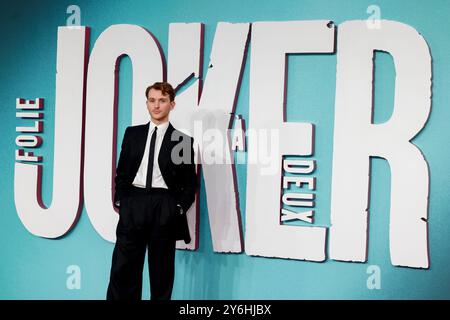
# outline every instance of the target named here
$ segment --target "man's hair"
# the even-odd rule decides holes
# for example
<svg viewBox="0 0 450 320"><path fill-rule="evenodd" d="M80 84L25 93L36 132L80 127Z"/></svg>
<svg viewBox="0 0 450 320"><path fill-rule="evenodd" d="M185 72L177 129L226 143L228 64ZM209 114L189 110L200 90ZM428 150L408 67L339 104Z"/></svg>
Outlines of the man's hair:
<svg viewBox="0 0 450 320"><path fill-rule="evenodd" d="M155 82L154 84L146 88L145 94L146 98L148 98L148 94L151 89L157 90L162 92L163 95L169 95L171 103L175 98L175 91L172 86L172 85L167 82Z"/></svg>

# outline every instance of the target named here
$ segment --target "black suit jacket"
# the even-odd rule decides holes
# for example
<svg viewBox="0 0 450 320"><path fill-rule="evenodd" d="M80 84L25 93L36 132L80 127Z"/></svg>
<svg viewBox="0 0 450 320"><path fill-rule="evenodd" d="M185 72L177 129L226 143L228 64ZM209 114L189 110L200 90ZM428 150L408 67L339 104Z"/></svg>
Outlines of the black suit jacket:
<svg viewBox="0 0 450 320"><path fill-rule="evenodd" d="M197 178L195 170L193 144L193 138L190 137L177 130L169 123L163 139L158 157L158 162L162 176L169 190L182 208L184 213L181 215L176 215L175 228L175 235L177 241L183 239L188 244L191 240L187 222L186 213L194 201L197 185ZM143 125L131 126L126 129L122 143L119 161L116 170L115 184L114 205L127 195L141 163L145 148L149 127L149 123Z"/></svg>

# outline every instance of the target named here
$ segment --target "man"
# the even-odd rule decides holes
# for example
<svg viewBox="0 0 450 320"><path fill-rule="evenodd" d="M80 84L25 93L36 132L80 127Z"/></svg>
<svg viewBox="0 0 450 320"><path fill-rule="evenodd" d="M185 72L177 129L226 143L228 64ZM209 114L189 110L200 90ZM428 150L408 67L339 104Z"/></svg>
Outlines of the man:
<svg viewBox="0 0 450 320"><path fill-rule="evenodd" d="M165 82L157 82L146 89L147 107L152 121L144 125L127 127L123 138L119 162L116 170L114 204L119 210L119 220L116 233L117 239L113 254L110 279L107 295L107 300L141 300L142 277L145 253L148 245L148 260L152 300L170 300L174 281L175 243L182 239L187 243L191 241L187 224L186 213L194 201L197 185L194 161L193 139L176 130L169 122L169 115L175 106L175 92L171 85Z"/></svg>

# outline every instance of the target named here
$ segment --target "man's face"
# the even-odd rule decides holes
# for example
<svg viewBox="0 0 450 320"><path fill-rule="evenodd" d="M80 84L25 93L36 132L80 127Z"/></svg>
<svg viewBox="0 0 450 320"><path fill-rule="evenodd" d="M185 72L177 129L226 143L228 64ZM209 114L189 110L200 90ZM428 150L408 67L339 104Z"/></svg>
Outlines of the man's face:
<svg viewBox="0 0 450 320"><path fill-rule="evenodd" d="M151 117L152 121L156 124L164 123L164 122L168 121L170 111L175 107L175 101L170 101L170 95L163 95L162 91L154 89L150 89L148 94L147 101L147 108Z"/></svg>

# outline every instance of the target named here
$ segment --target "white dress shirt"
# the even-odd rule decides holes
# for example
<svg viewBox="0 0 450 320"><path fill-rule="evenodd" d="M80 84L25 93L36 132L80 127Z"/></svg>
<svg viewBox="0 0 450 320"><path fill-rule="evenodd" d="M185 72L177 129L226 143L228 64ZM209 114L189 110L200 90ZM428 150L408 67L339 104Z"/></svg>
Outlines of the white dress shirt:
<svg viewBox="0 0 450 320"><path fill-rule="evenodd" d="M169 125L169 121L161 124L157 125L150 121L147 139L143 156L140 166L134 179L132 184L137 187L144 188L146 187L146 182L148 162L151 137L155 127L157 127L155 146L154 161L153 165L152 186L150 187L157 188L168 188L162 176L158 162L158 158L163 138Z"/></svg>

